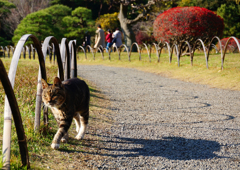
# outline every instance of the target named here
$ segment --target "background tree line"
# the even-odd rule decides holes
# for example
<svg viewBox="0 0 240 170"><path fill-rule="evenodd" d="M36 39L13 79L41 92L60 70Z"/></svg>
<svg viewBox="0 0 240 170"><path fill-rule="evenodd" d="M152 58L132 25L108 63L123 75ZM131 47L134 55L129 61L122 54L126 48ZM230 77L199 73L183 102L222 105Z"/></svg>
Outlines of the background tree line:
<svg viewBox="0 0 240 170"><path fill-rule="evenodd" d="M59 41L62 37L66 37L70 39L77 39L79 44L81 44L83 40L83 36L86 31L89 31L94 36L96 23L101 23L105 29L113 29L116 27L120 27L124 34L124 39L126 44L129 45L136 40L135 35L140 31L150 36L153 32L153 23L157 16L164 11L170 8L178 6L197 6L206 8L213 11L222 17L225 25L223 37L234 36L239 37L240 29L240 8L237 0L156 0L14 0L8 1L4 0L0 0L0 45L7 45L16 43L23 34L27 33L31 33L37 36L42 42L44 37L51 35L55 36Z"/></svg>

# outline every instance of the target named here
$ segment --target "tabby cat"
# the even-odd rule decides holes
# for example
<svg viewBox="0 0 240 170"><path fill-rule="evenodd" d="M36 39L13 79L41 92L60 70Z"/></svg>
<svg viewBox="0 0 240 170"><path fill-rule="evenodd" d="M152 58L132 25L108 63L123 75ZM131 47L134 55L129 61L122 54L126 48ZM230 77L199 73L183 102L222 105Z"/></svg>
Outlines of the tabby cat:
<svg viewBox="0 0 240 170"><path fill-rule="evenodd" d="M76 125L76 130L78 133L75 138L79 140L83 139L86 129L88 123L89 115L89 105L90 95L88 85L84 81L77 78L73 78L62 82L58 77L54 77L54 84L49 84L44 80L42 78L42 86L43 90L42 95L42 99L45 105L51 108L52 112L54 116L57 121L59 128L53 139L51 146L54 149L59 149L60 142L67 142L68 138L68 130L72 122L73 118L74 118Z"/></svg>

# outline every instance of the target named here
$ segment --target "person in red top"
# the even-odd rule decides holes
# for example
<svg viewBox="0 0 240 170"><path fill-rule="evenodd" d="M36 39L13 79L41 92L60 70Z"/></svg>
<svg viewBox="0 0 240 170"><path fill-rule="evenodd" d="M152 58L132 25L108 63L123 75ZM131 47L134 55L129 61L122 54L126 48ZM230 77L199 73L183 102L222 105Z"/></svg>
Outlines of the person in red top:
<svg viewBox="0 0 240 170"><path fill-rule="evenodd" d="M112 46L113 43L112 42L113 37L112 39L112 34L110 29L108 29L107 32L106 38L105 38L107 42L107 46L106 47L108 53L108 49Z"/></svg>

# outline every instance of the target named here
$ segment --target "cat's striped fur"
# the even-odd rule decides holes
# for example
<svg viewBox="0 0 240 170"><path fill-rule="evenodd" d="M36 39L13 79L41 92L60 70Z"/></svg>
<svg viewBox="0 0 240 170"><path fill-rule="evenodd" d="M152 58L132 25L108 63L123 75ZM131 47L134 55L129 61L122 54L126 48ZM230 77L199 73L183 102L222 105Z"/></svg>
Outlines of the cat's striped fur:
<svg viewBox="0 0 240 170"><path fill-rule="evenodd" d="M84 81L77 78L70 79L62 82L58 77L55 77L53 84L47 84L45 80L42 79L42 84L43 90L42 95L42 99L45 105L51 108L52 112L54 116L57 121L59 128L53 139L51 146L54 149L59 149L60 141L67 142L68 138L67 132L74 118L76 125L76 130L78 133L75 139L82 139L84 136L88 122L89 114L89 103L90 95L88 85Z"/></svg>

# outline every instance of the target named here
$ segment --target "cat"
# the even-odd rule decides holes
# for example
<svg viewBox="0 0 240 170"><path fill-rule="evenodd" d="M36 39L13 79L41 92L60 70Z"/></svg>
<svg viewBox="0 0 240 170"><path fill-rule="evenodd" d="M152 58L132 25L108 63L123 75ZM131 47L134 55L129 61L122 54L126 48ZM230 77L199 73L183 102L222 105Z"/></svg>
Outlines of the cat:
<svg viewBox="0 0 240 170"><path fill-rule="evenodd" d="M51 148L55 149L59 149L60 142L67 142L68 138L68 130L72 122L73 118L74 118L76 125L76 130L78 133L75 138L79 140L83 138L87 127L89 116L89 108L90 94L88 85L84 81L77 78L73 78L62 82L58 77L54 77L54 84L49 84L42 78L42 86L43 90L42 95L42 99L45 105L51 109L58 124L59 128L52 141Z"/></svg>

